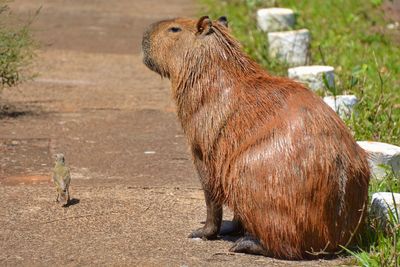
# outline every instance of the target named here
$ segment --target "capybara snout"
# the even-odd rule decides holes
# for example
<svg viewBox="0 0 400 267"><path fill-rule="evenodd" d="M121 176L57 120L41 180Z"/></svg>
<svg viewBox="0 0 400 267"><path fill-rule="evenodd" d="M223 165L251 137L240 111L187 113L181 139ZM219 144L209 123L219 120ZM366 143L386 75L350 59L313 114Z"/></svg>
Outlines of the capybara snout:
<svg viewBox="0 0 400 267"><path fill-rule="evenodd" d="M143 35L142 46L144 64L152 70L164 77L170 77L170 72L168 64L165 64L166 61L171 61L172 57L176 63L174 64L179 64L181 57L178 50L183 51L184 47L183 48L184 40L189 36L186 31L190 31L190 25L183 19L179 20L166 20L154 23L150 25Z"/></svg>
<svg viewBox="0 0 400 267"><path fill-rule="evenodd" d="M153 27L153 24L144 32L142 42L142 43L143 63L152 70L154 71L154 65L152 61L150 56L150 52L151 44L150 45L151 37L151 33L154 26Z"/></svg>
<svg viewBox="0 0 400 267"><path fill-rule="evenodd" d="M369 169L365 153L356 143L347 127L334 111L323 102L321 98L300 84L289 79L272 76L243 52L240 44L230 33L226 17L213 21L206 16L199 19L177 19L162 21L152 25L144 34L143 43L144 62L150 69L171 80L172 94L177 107L177 113L191 150L193 160L203 188L207 207L207 216L205 226L194 231L190 236L213 240L220 232L222 217L222 206L226 205L234 211L236 228L230 232L245 232L249 235L240 240L232 247L232 251L266 255L286 259L313 258L312 252L334 253L353 242L363 223L368 195Z"/></svg>
<svg viewBox="0 0 400 267"><path fill-rule="evenodd" d="M155 29L161 22L157 22L150 25L144 33L143 35L142 44L143 62L147 67L156 72L160 74L162 74L161 73L153 59L151 46L152 38L152 34Z"/></svg>
<svg viewBox="0 0 400 267"><path fill-rule="evenodd" d="M183 68L185 61L189 60L187 57L192 54L199 46L203 46L202 42L208 42L201 37L211 33L213 29L207 16L203 16L201 20L196 20L184 18L180 18L160 21L150 25L144 33L142 41L143 62L148 67L162 76L170 78L171 72ZM221 26L227 27L228 23L226 17L223 16L214 22ZM173 66L174 70L170 70Z"/></svg>

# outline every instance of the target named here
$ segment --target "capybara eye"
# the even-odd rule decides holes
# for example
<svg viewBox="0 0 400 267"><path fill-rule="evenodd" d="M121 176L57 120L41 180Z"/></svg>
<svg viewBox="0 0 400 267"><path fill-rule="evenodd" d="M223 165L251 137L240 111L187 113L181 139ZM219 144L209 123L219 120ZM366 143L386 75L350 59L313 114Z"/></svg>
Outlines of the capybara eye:
<svg viewBox="0 0 400 267"><path fill-rule="evenodd" d="M177 27L172 27L167 30L174 33L182 31L181 30L181 28Z"/></svg>

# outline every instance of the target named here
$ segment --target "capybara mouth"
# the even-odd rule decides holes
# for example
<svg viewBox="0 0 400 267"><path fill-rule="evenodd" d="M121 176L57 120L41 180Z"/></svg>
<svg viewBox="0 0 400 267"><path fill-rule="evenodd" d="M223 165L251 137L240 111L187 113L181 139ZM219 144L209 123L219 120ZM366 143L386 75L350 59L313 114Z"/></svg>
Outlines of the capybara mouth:
<svg viewBox="0 0 400 267"><path fill-rule="evenodd" d="M148 54L144 53L143 58L143 63L151 70L161 75L161 73L158 68L157 66L151 57L148 56Z"/></svg>

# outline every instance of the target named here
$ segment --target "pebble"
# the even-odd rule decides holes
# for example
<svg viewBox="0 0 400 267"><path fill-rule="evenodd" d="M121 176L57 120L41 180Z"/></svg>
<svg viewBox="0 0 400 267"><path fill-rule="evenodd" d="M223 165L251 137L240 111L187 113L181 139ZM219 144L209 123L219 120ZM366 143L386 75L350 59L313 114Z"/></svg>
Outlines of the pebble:
<svg viewBox="0 0 400 267"><path fill-rule="evenodd" d="M400 193L384 192L377 192L372 195L370 214L369 216L374 220L378 221L379 225L384 227L387 225L388 219L389 221L392 214L397 222L400 218L396 218L400 213Z"/></svg>
<svg viewBox="0 0 400 267"><path fill-rule="evenodd" d="M288 30L293 28L295 23L295 16L294 12L290 9L284 8L264 8L257 11L257 22L258 26L262 31L266 32L281 31Z"/></svg>
<svg viewBox="0 0 400 267"><path fill-rule="evenodd" d="M354 95L338 95L336 96L328 96L323 98L324 102L329 106L343 119L350 119L352 112L353 114L354 106L357 104L358 100L356 96Z"/></svg>
<svg viewBox="0 0 400 267"><path fill-rule="evenodd" d="M290 66L296 66L307 65L309 58L309 48L311 39L310 32L306 29L303 29L294 31L272 32L268 32L268 45L269 43L268 51L269 55L277 60Z"/></svg>
<svg viewBox="0 0 400 267"><path fill-rule="evenodd" d="M400 147L393 145L385 143L380 142L364 141L360 141L356 142L369 154L368 160L370 165L373 176L378 179L382 179L385 177L386 171L381 165L383 164L388 166L392 169L395 174L400 175Z"/></svg>
<svg viewBox="0 0 400 267"><path fill-rule="evenodd" d="M329 86L334 86L334 68L330 66L323 66L315 65L313 66L301 66L288 69L288 77L297 81L303 83L313 91L324 90L325 86L323 77L324 73Z"/></svg>

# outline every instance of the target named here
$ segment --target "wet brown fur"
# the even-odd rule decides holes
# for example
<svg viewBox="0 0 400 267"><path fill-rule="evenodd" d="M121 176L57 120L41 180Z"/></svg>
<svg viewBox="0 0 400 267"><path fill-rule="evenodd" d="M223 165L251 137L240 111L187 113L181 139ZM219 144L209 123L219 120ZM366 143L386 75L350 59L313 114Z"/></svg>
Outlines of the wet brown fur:
<svg viewBox="0 0 400 267"><path fill-rule="evenodd" d="M320 98L300 84L289 79L271 76L243 52L240 45L231 35L226 27L216 21L178 18L153 24L145 34L143 39L144 63L162 76L170 78L178 115L192 151L194 162L198 170L203 187L213 201L230 207L240 219L246 231L258 238L269 256L287 259L302 259L311 257L308 252L324 250L331 253L340 250L339 245L345 245L354 233L364 212L370 175L365 153L356 143L344 123ZM172 32L171 27L180 28L180 32Z"/></svg>

